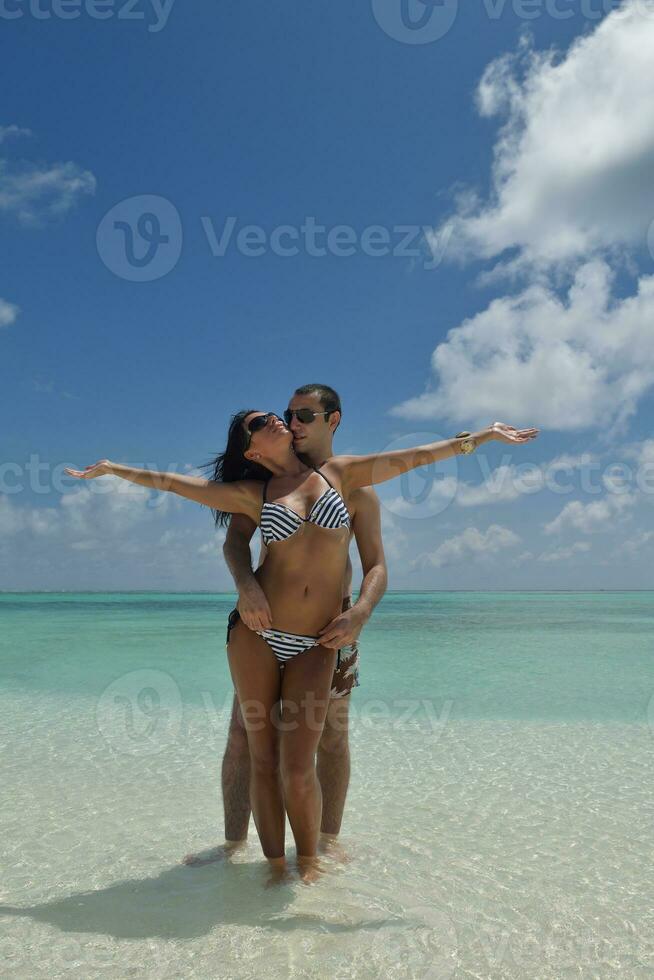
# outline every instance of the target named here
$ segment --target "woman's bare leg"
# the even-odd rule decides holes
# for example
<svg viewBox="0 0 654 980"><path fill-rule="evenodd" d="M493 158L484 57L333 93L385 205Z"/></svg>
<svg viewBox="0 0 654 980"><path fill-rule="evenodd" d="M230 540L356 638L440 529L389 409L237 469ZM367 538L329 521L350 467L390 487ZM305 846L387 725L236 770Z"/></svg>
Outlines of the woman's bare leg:
<svg viewBox="0 0 654 980"><path fill-rule="evenodd" d="M266 642L239 621L231 631L228 649L228 661L247 733L250 756L250 799L255 822L264 853L272 865L278 868L284 865L285 811L279 768L278 711L281 682L279 666L272 651Z"/></svg>
<svg viewBox="0 0 654 980"><path fill-rule="evenodd" d="M322 804L321 790L316 771L316 751L325 723L336 656L336 651L320 646L295 656L286 663L283 671L280 752L281 773L286 808L295 840L299 867L315 863L321 822Z"/></svg>

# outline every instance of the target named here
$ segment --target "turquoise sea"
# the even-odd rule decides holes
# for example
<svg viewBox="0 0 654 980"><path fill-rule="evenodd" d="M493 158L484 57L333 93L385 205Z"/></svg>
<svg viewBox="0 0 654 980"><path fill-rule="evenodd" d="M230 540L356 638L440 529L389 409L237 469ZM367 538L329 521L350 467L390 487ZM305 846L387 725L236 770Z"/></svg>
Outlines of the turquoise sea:
<svg viewBox="0 0 654 980"><path fill-rule="evenodd" d="M232 695L224 648L226 619L234 597L210 594L0 594L1 865L0 936L2 978L448 978L651 978L654 973L654 889L651 872L654 838L654 592L388 593L361 637L361 686L354 691L351 709L352 778L342 837L350 862L332 863L318 884L264 888L265 872L253 823L248 847L229 864L192 868L179 864L183 855L222 841L220 773Z"/></svg>

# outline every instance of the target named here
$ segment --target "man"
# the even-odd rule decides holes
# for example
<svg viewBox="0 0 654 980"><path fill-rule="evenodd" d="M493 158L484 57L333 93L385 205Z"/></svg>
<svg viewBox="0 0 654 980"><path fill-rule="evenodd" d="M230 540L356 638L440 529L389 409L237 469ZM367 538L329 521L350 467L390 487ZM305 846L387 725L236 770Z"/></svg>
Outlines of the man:
<svg viewBox="0 0 654 980"><path fill-rule="evenodd" d="M322 644L340 651L333 679L329 708L317 755L317 771L323 798L321 833L322 850L336 851L350 775L349 730L349 696L354 686L358 686L358 635L387 588L387 573L381 535L379 500L373 487L356 489L347 502L364 575L357 603L351 604L352 567L349 558L345 577L342 612L320 632ZM250 815L249 786L250 765L247 737L238 703L235 695L227 743L222 766L222 784L225 826L225 843L211 851L185 857L185 863L200 864L228 857L246 842ZM333 455L333 437L341 419L341 405L339 395L328 385L310 384L297 389L289 403L287 414L296 452L306 463L319 467ZM231 520L223 551L239 594L238 609L243 622L251 629L272 628L271 611L252 569L250 543L257 526L245 515L234 514ZM266 549L262 543L258 565L264 561Z"/></svg>

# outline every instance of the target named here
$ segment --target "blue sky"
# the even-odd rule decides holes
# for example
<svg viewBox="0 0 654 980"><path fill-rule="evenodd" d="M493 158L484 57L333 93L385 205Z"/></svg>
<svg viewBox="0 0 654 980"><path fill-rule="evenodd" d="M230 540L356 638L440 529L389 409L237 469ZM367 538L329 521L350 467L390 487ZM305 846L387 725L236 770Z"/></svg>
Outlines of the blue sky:
<svg viewBox="0 0 654 980"><path fill-rule="evenodd" d="M643 0L614 9L600 0L426 5L420 0L370 0L360 3L198 4L194 7L106 4L102 20L90 2L65 7L5 0L0 50L7 92L0 121L0 360L2 411L0 526L0 589L227 589L230 585L208 511L184 500L158 498L107 477L102 488L60 477L64 465L82 466L103 457L153 468L190 470L222 447L229 413L249 405L280 410L296 385L319 379L341 391L345 412L336 451L367 452L501 422L541 428L539 440L517 450L492 442L473 458L442 463L428 477L427 502L415 503L425 480L380 487L392 588L653 588L653 401L654 100L646 90L654 32L654 14ZM229 221L234 230L222 254L213 254ZM308 225L324 227L310 244Z"/></svg>

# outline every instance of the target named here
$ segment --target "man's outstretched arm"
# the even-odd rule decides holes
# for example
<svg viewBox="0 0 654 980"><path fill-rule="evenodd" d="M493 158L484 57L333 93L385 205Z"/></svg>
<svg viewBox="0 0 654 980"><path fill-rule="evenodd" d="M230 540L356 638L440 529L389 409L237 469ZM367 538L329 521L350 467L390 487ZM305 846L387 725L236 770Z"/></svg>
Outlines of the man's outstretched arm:
<svg viewBox="0 0 654 980"><path fill-rule="evenodd" d="M256 523L245 515L238 513L232 516L223 547L225 560L239 594L237 607L244 623L251 630L272 628L271 611L264 593L253 572L250 545L251 540L256 530Z"/></svg>
<svg viewBox="0 0 654 980"><path fill-rule="evenodd" d="M356 507L353 522L354 532L363 570L363 578L359 596L355 604L337 617L320 633L322 645L334 648L346 646L354 642L387 588L387 570L381 531L380 503L376 493L371 487L358 489L352 496Z"/></svg>

